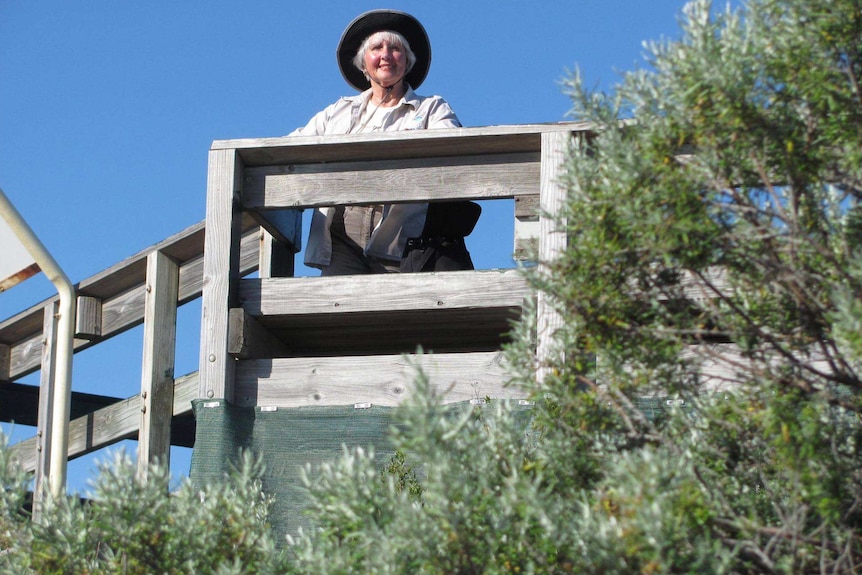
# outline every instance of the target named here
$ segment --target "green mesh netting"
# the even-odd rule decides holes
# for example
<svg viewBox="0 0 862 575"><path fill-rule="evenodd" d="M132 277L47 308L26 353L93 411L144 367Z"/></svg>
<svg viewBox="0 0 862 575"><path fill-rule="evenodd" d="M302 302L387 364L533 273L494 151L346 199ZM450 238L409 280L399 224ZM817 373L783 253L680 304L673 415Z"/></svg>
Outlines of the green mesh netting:
<svg viewBox="0 0 862 575"><path fill-rule="evenodd" d="M196 435L189 478L196 487L222 480L236 462L240 451L249 449L262 458L265 465L263 491L274 498L271 518L272 528L278 539L283 541L284 534L295 533L298 527L308 528L310 523L303 512L309 500L300 480L300 469L310 462L313 466L333 460L342 452L343 446L368 448L373 446L376 460L381 467L395 454L388 441L389 430L393 424L392 413L394 408L380 407L357 409L352 406L283 408L269 410L258 407L237 407L223 400L194 400L193 406L196 422Z"/></svg>
<svg viewBox="0 0 862 575"><path fill-rule="evenodd" d="M237 407L223 400L198 400L192 401L196 422L196 435L189 480L199 487L215 481L221 481L234 465L243 450L250 449L263 460L265 467L263 479L263 491L274 498L270 522L277 540L283 542L286 534L295 533L298 527L309 528L312 524L304 512L310 499L302 485L299 472L307 463L315 467L339 457L345 445L348 449L374 447L375 460L380 468L392 458L394 451L389 440L394 408L376 406L365 409L343 406L284 408ZM669 408L666 398L642 398L635 404L651 419L658 417ZM528 434L533 409L525 407L519 410L518 418ZM467 403L447 405L447 411L457 412Z"/></svg>

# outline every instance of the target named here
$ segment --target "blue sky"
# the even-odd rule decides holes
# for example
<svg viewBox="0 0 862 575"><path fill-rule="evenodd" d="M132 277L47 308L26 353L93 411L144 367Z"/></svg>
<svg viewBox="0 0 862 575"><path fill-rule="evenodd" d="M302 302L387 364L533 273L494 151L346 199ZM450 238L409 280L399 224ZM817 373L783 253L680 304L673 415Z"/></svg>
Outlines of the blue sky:
<svg viewBox="0 0 862 575"><path fill-rule="evenodd" d="M431 39L434 61L420 94L440 94L448 100L465 126L555 122L569 119L570 104L560 84L576 66L588 84L608 91L624 72L643 64L643 41L678 37L682 0L553 0L530 3L502 0L369 3L365 1L320 2L192 0L181 2L124 2L115 0L18 2L0 0L0 185L74 283L84 279L204 218L207 152L213 139L281 136L306 123L314 113L349 91L335 64L335 47L346 24L366 9L385 7L411 12L423 22ZM140 328L75 356L73 390L128 398L140 389ZM468 245L478 268L511 267L511 207L498 202L487 209ZM177 375L197 369L199 308L192 304L180 309ZM0 295L0 321L54 294L52 285L40 275ZM83 490L93 468L93 456L70 463L69 486ZM175 475L188 473L188 450L176 450L172 456ZM33 428L3 428L16 439L32 435ZM24 383L38 383L37 375L25 378Z"/></svg>

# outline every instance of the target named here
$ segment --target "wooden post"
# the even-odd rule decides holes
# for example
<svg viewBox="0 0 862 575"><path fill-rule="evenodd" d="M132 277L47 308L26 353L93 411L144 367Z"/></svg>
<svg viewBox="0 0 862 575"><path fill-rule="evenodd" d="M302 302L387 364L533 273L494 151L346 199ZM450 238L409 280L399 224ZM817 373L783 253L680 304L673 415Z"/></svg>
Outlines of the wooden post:
<svg viewBox="0 0 862 575"><path fill-rule="evenodd" d="M11 349L10 345L0 343L0 381L11 381Z"/></svg>
<svg viewBox="0 0 862 575"><path fill-rule="evenodd" d="M294 255L296 250L290 245L278 240L269 233L265 229L261 228L260 232L259 273L259 277L263 278L286 277L293 277L295 273L295 264Z"/></svg>
<svg viewBox="0 0 862 575"><path fill-rule="evenodd" d="M241 188L242 164L235 149L211 150L209 154L202 302L201 338L199 372L199 398L222 398L233 402L234 360L228 353L229 308L237 306L236 293L239 276L239 255L241 228Z"/></svg>
<svg viewBox="0 0 862 575"><path fill-rule="evenodd" d="M571 137L569 132L551 132L541 134L541 167L539 241L539 266L545 266L558 257L566 247L567 237L564 220L559 216L565 204L567 190L561 180L565 170L565 159ZM538 339L537 358L538 367L537 376L540 382L544 380L549 371L548 362L559 350L554 350L554 336L556 331L562 324L562 319L549 302L547 294L539 292L538 299L537 335Z"/></svg>
<svg viewBox="0 0 862 575"><path fill-rule="evenodd" d="M174 375L179 268L177 264L161 252L155 250L147 258L147 273L145 303L141 393L141 422L139 432L138 459L138 477L146 480L149 465L157 462L164 466L169 466L171 441L170 432L173 408Z"/></svg>
<svg viewBox="0 0 862 575"><path fill-rule="evenodd" d="M51 472L51 443L49 435L52 426L53 384L56 367L56 345L58 318L58 302L52 302L43 308L42 348L36 441L36 463L33 499L33 517L36 522L40 521L45 494L48 492L48 478Z"/></svg>
<svg viewBox="0 0 862 575"><path fill-rule="evenodd" d="M90 340L99 338L102 334L102 310L103 302L98 298L79 295L77 299L75 334L76 338L86 339Z"/></svg>

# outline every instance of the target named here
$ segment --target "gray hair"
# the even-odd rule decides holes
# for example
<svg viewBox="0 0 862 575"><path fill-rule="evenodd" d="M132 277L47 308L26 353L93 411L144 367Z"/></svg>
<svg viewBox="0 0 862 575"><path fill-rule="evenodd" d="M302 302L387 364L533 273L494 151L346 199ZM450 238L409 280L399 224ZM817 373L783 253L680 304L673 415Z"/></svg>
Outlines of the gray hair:
<svg viewBox="0 0 862 575"><path fill-rule="evenodd" d="M407 58L407 66L405 74L410 72L416 61L416 57L405 37L400 33L388 30L377 32L368 36L362 43L353 59L353 65L362 72L367 72L364 68L364 56L371 43L371 39L379 34L386 41L391 44L400 45L404 51Z"/></svg>

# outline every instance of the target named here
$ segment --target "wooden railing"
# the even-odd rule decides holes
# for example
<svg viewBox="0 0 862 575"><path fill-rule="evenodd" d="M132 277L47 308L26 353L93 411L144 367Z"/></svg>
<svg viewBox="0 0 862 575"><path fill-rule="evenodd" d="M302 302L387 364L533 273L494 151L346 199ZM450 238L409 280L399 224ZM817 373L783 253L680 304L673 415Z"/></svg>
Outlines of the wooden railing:
<svg viewBox="0 0 862 575"><path fill-rule="evenodd" d="M215 141L210 152L206 220L78 284L76 353L144 323L141 393L125 399L78 393L73 390L69 453L71 459L127 438L138 438L140 465L165 456L171 444L192 446L194 429L190 401L196 398L224 398L237 404L282 406L398 403L409 393L411 362L405 356L420 346L434 354L414 357L449 400L517 396L519 392L507 386L499 350L530 289L515 269L329 278L292 278L294 246L299 244L301 210L328 205L461 200L515 199L516 245L536 240L541 258L551 258L566 242L545 214L555 212L565 194L558 181L567 144L588 131L582 123L493 127L318 138L285 138ZM46 437L55 300L47 300L0 323L0 420L38 426L36 435L13 446L24 467L36 472L37 485L49 473ZM200 296L202 300L200 371L177 378L173 377L176 307ZM539 356L545 353L556 319L542 304L540 293ZM14 382L40 369L40 388ZM246 278L256 268L259 277Z"/></svg>
<svg viewBox="0 0 862 575"><path fill-rule="evenodd" d="M541 259L550 258L565 244L565 234L556 231L553 217L565 195L560 181L566 149L574 137L587 134L586 124L547 124L338 136L217 141L210 150L199 388L200 398L223 398L236 404L292 407L305 405L364 404L391 405L406 397L404 355L420 347L435 352L428 364L430 379L450 401L487 396L508 397L521 393L509 387L499 352L513 318L519 315L530 289L516 269L315 278L273 277L274 262L261 261L261 278L240 279L233 256L240 240L235 230L238 218L249 213L275 238L293 243L297 227L290 211L326 206L455 200L516 199L518 221L532 221ZM555 317L540 299L539 354L545 353Z"/></svg>
<svg viewBox="0 0 862 575"><path fill-rule="evenodd" d="M143 323L153 324L155 311L147 308L148 285L152 286L154 278L147 262L162 261L177 269L177 284L172 299L174 308L200 297L203 280L203 254L205 223L201 222L77 284L78 309L74 347L76 353L112 338ZM36 472L37 486L48 471L48 409L51 367L51 350L54 342L53 319L56 298L51 298L0 322L0 421L38 427L35 435L12 446L24 468ZM151 418L173 422L172 444L191 447L195 432L190 402L197 394L197 373L175 379L171 414L156 410L142 411L150 378L142 374L142 393L126 398L105 396L76 392L73 385L68 455L71 460L127 438L138 438L140 429L151 427ZM249 218L242 226L240 273L247 274L257 269L260 238L258 226ZM154 351L172 339L174 326L169 325L148 346ZM40 369L40 387L14 382ZM149 461L166 450L153 447L149 450L138 450L142 459Z"/></svg>

